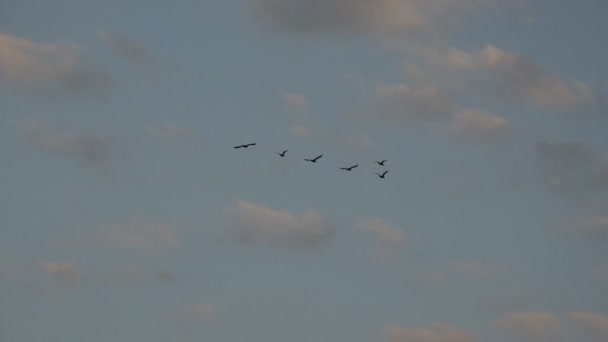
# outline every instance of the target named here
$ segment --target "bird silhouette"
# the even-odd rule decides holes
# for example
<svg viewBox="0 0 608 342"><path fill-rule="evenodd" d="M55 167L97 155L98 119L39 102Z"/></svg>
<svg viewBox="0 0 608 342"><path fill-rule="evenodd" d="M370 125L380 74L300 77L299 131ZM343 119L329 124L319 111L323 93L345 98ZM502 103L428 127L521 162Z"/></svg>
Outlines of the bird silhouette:
<svg viewBox="0 0 608 342"><path fill-rule="evenodd" d="M280 153L276 153L281 157L285 157L285 155L288 150L284 150L284 151Z"/></svg>
<svg viewBox="0 0 608 342"><path fill-rule="evenodd" d="M318 159L319 159L324 155L322 154L312 159L306 159L306 158L303 160L311 162L316 163Z"/></svg>
<svg viewBox="0 0 608 342"><path fill-rule="evenodd" d="M348 167L340 167L340 170L350 171L355 168L358 167L358 164L355 164L355 165Z"/></svg>
<svg viewBox="0 0 608 342"><path fill-rule="evenodd" d="M386 174L387 174L388 170L385 171L381 174L374 172L377 176L378 174L378 177L384 179Z"/></svg>
<svg viewBox="0 0 608 342"><path fill-rule="evenodd" d="M256 143L248 143L250 144L245 144L239 145L234 147L234 149L244 148L248 148L250 146L254 146L258 144Z"/></svg>
<svg viewBox="0 0 608 342"><path fill-rule="evenodd" d="M384 166L384 163L388 160L384 160L380 161L376 161L374 162L381 166Z"/></svg>

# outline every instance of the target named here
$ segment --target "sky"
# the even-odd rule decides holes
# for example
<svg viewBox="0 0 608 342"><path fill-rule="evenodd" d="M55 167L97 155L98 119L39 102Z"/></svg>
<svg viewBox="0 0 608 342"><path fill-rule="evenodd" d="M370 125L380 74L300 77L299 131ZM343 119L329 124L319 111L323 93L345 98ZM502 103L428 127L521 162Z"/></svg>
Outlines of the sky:
<svg viewBox="0 0 608 342"><path fill-rule="evenodd" d="M267 0L199 1L121 0L1 0L0 11L0 342L196 341L467 342L494 341L595 342L608 340L608 49L606 43L608 3L602 0ZM241 150L232 147L253 142L258 144ZM302 160L323 154L316 164Z"/></svg>

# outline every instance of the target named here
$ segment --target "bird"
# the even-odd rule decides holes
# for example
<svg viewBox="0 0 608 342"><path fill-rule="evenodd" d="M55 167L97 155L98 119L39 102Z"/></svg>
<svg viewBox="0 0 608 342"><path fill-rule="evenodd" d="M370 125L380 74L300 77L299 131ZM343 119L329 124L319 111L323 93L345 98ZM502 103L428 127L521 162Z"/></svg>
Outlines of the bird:
<svg viewBox="0 0 608 342"><path fill-rule="evenodd" d="M379 178L380 178L384 179L386 174L387 174L388 170L385 171L381 174L374 172L375 174L379 176Z"/></svg>
<svg viewBox="0 0 608 342"><path fill-rule="evenodd" d="M384 160L380 161L376 161L374 162L381 166L384 166L384 163L388 160Z"/></svg>
<svg viewBox="0 0 608 342"><path fill-rule="evenodd" d="M348 167L340 167L340 170L350 171L355 168L358 167L358 164L355 164L355 165Z"/></svg>
<svg viewBox="0 0 608 342"><path fill-rule="evenodd" d="M312 159L306 159L306 158L303 160L311 162L316 163L318 159L319 159L324 155L322 154Z"/></svg>
<svg viewBox="0 0 608 342"><path fill-rule="evenodd" d="M256 143L248 143L250 144L245 144L239 145L234 147L234 149L244 148L248 148L250 146L254 146L258 144Z"/></svg>
<svg viewBox="0 0 608 342"><path fill-rule="evenodd" d="M277 154L281 157L285 157L285 155L288 150L285 150L279 153L277 151Z"/></svg>

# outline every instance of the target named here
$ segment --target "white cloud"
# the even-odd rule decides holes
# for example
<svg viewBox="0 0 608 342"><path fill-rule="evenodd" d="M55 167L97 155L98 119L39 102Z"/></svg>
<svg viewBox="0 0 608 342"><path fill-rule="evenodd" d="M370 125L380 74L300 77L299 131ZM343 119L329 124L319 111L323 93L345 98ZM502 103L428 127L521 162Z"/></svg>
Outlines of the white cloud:
<svg viewBox="0 0 608 342"><path fill-rule="evenodd" d="M318 246L326 242L335 235L335 230L324 216L312 211L307 211L300 215L295 215L288 212L278 210L262 205L239 199L231 210L235 220L230 236L236 241L243 243L268 245L278 247L308 248Z"/></svg>
<svg viewBox="0 0 608 342"><path fill-rule="evenodd" d="M384 85L380 84L375 86L375 92L378 99L378 107L381 117L397 122L401 121L407 123L421 123L441 119L445 119L449 115L452 105L451 101L435 87L429 86L412 87L405 84Z"/></svg>
<svg viewBox="0 0 608 342"><path fill-rule="evenodd" d="M27 139L33 146L41 148L53 153L78 160L83 167L95 167L108 161L110 157L108 144L104 138L91 134L70 134L72 133L59 134L51 131L35 123L23 123L18 126L19 133Z"/></svg>
<svg viewBox="0 0 608 342"><path fill-rule="evenodd" d="M5 34L0 33L0 82L4 82L13 87L38 93L46 91L61 90L73 93L82 93L90 91L98 91L105 92L109 91L112 85L112 79L108 74L98 68L86 63L77 45L64 40L51 44L39 43Z"/></svg>
<svg viewBox="0 0 608 342"><path fill-rule="evenodd" d="M282 101L291 109L300 112L306 109L307 105L308 105L308 101L307 97L302 94L284 91L281 91L280 93Z"/></svg>
<svg viewBox="0 0 608 342"><path fill-rule="evenodd" d="M98 38L102 40L117 53L132 62L139 63L144 63L147 59L147 55L144 48L138 43L131 38L120 34L108 32L98 28L97 33Z"/></svg>
<svg viewBox="0 0 608 342"><path fill-rule="evenodd" d="M594 99L594 92L589 85L578 81L570 82L564 81L546 71L533 61L521 56L500 49L489 43L484 48L476 50L465 50L454 48L444 51L428 48L419 48L417 52L421 53L426 63L442 67L441 73L454 77L459 81L452 85L457 88L472 90L473 94L490 95L504 99L533 104L541 107L558 108L570 107L588 102Z"/></svg>
<svg viewBox="0 0 608 342"><path fill-rule="evenodd" d="M512 125L504 118L491 113L485 110L470 108L465 108L453 114L448 127L451 133L455 136L466 141L485 143L495 143L503 140L512 135L513 131Z"/></svg>
<svg viewBox="0 0 608 342"><path fill-rule="evenodd" d="M571 320L578 324L586 333L595 338L599 341L608 341L608 315L605 315L593 312L572 312L567 315Z"/></svg>
<svg viewBox="0 0 608 342"><path fill-rule="evenodd" d="M61 280L73 282L74 281L78 281L80 278L80 273L79 269L75 264L68 262L64 263L60 263L53 261L44 261L41 265L42 269L49 274L54 277Z"/></svg>
<svg viewBox="0 0 608 342"><path fill-rule="evenodd" d="M380 251L387 251L402 246L405 241L405 234L404 230L378 218L371 218L373 219L359 220L356 225L361 229L373 233L379 244Z"/></svg>
<svg viewBox="0 0 608 342"><path fill-rule="evenodd" d="M302 35L359 35L396 32L403 33L417 33L433 31L452 22L456 14L471 10L483 1L471 0L251 0L254 10L271 27Z"/></svg>
<svg viewBox="0 0 608 342"><path fill-rule="evenodd" d="M434 322L427 327L411 328L405 328L393 325L387 326L384 330L385 338L390 342L476 342L478 339L475 334L469 331L451 326L440 322Z"/></svg>
<svg viewBox="0 0 608 342"><path fill-rule="evenodd" d="M543 339L548 341L562 334L563 330L560 320L556 315L550 312L519 312L504 315L494 323L500 330L506 334L516 337L531 339Z"/></svg>

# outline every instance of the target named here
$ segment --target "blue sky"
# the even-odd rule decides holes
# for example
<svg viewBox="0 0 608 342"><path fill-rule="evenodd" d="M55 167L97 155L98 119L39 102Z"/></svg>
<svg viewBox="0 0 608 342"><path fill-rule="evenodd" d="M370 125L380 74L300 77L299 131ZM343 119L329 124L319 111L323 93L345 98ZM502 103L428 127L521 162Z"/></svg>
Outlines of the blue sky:
<svg viewBox="0 0 608 342"><path fill-rule="evenodd" d="M7 0L0 3L0 218L0 341L354 341L358 342L603 341L608 339L608 141L606 14L606 1L390 0L289 0L181 1L171 5L160 1ZM246 150L232 147L250 141L258 144ZM316 165L302 160L324 154ZM350 173L338 168L358 164ZM384 180L373 173L389 170ZM373 161L388 159L384 168ZM288 149L283 159L275 153Z"/></svg>

